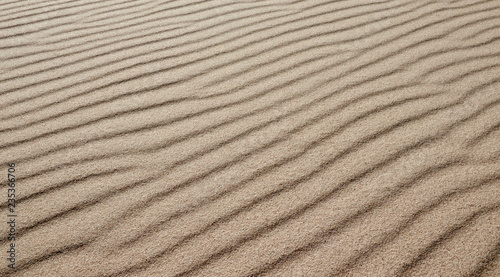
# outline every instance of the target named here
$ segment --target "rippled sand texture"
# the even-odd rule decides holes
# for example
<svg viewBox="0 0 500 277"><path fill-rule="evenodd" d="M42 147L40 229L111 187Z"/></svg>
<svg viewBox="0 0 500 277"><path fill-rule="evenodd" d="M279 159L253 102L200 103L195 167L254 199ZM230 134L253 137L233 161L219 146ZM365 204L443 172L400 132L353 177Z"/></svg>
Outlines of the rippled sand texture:
<svg viewBox="0 0 500 277"><path fill-rule="evenodd" d="M166 1L144 0L44 0L22 1L7 0L0 2L0 101L1 217L7 219L7 163L16 162L17 256L15 272L7 268L8 224L1 224L2 262L0 276L467 276L500 276L500 2L496 0L334 0L174 0Z"/></svg>

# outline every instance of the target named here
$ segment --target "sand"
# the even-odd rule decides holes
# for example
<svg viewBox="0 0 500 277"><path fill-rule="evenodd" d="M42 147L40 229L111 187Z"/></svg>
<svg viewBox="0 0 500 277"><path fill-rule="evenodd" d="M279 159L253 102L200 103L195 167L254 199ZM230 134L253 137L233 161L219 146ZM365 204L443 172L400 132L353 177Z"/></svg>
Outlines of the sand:
<svg viewBox="0 0 500 277"><path fill-rule="evenodd" d="M291 0L157 0L46 0L18 1L8 0L0 3L0 103L1 217L2 276L468 276L500 276L500 2L493 0L376 0L305 1Z"/></svg>

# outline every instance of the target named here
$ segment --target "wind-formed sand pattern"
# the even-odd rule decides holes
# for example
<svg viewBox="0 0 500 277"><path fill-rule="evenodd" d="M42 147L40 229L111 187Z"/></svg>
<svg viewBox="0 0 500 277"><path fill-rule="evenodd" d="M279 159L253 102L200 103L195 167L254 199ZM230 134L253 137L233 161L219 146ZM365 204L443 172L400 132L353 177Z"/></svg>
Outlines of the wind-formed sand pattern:
<svg viewBox="0 0 500 277"><path fill-rule="evenodd" d="M0 2L0 103L1 217L8 222L9 164L15 163L15 252L15 269L9 268L9 225L1 224L2 276L453 276L500 276L500 2L496 0L260 0L157 0L46 0L20 1L8 0Z"/></svg>

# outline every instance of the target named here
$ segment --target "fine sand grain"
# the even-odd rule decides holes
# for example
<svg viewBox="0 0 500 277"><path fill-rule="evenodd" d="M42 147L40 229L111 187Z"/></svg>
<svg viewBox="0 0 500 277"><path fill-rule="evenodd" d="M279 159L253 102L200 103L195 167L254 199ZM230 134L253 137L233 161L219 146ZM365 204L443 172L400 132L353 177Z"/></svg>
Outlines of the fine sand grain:
<svg viewBox="0 0 500 277"><path fill-rule="evenodd" d="M133 0L8 0L0 2L0 151L1 169L0 214L3 223L15 217L15 236L7 223L1 224L1 276L110 276L500 276L500 1L494 0ZM15 195L8 196L9 185L15 186ZM7 205L15 197L15 210Z"/></svg>

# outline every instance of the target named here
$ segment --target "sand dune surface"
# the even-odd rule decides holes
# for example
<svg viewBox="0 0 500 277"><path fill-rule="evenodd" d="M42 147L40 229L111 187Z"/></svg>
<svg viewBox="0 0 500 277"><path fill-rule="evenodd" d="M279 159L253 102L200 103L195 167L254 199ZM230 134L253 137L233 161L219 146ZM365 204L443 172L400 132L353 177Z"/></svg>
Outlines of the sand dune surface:
<svg viewBox="0 0 500 277"><path fill-rule="evenodd" d="M0 3L0 151L2 189L0 193L2 264L0 276L429 276L500 276L500 2L495 0L238 0L47 0L19 1L7 0Z"/></svg>

